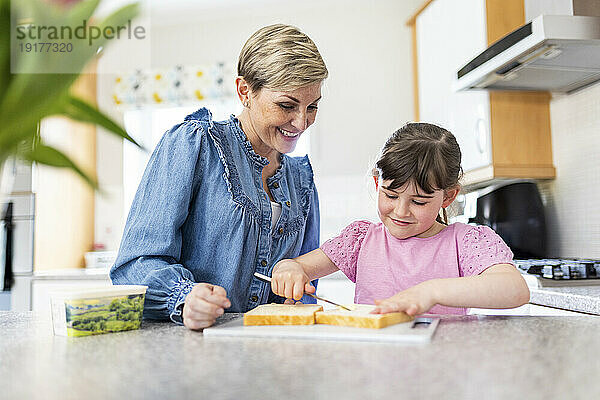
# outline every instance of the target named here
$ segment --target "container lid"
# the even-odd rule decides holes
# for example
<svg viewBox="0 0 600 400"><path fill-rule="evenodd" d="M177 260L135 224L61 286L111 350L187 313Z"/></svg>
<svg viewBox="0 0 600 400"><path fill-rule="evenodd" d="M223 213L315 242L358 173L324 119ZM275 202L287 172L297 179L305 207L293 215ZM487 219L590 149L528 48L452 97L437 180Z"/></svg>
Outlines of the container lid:
<svg viewBox="0 0 600 400"><path fill-rule="evenodd" d="M147 286L141 285L116 285L108 286L103 286L79 287L75 288L67 287L55 290L50 292L50 296L68 299L78 299L120 296L143 294L146 292Z"/></svg>

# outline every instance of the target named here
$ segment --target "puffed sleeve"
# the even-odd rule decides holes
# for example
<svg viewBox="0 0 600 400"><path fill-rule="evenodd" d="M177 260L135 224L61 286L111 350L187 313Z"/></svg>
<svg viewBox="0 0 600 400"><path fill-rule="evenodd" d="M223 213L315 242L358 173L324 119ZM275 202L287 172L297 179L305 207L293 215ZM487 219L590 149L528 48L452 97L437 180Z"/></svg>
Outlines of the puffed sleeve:
<svg viewBox="0 0 600 400"><path fill-rule="evenodd" d="M320 247L330 259L352 282L356 282L356 270L358 255L363 241L372 223L368 221L355 221L342 230L341 235L328 240Z"/></svg>
<svg viewBox="0 0 600 400"><path fill-rule="evenodd" d="M311 196L309 211L307 217L305 230L301 249L299 255L302 255L311 251L319 247L320 235L320 218L319 201L316 186L313 186L313 192ZM316 304L316 299L304 294L300 301L305 304ZM316 289L318 286L318 279L310 282Z"/></svg>
<svg viewBox="0 0 600 400"><path fill-rule="evenodd" d="M175 322L182 323L181 306L195 284L192 273L180 263L182 240L181 227L186 219L195 187L199 184L202 173L198 160L204 135L202 125L194 121L187 121L166 132L158 144L150 158L134 198L126 223L117 259L110 272L111 281L115 284L136 284L148 286L143 317L153 319L170 319Z"/></svg>
<svg viewBox="0 0 600 400"><path fill-rule="evenodd" d="M310 206L307 218L303 241L300 252L300 255L307 253L319 247L320 237L320 215L318 194L315 186L313 186L313 191L311 199Z"/></svg>
<svg viewBox="0 0 600 400"><path fill-rule="evenodd" d="M462 239L458 241L459 261L459 271L462 276L468 276L477 275L481 273L486 269L496 264L512 263L513 253L500 236L487 226L470 226Z"/></svg>

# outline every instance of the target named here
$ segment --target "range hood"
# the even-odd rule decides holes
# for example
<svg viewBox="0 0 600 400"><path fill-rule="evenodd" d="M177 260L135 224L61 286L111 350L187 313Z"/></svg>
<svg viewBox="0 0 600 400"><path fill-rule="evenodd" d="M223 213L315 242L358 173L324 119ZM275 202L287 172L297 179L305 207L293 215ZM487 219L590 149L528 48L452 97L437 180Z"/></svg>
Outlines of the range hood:
<svg viewBox="0 0 600 400"><path fill-rule="evenodd" d="M559 15L540 15L496 42L468 63L457 72L457 80L454 85L455 91L475 89L508 90L528 90L562 92L568 93L600 80L600 17Z"/></svg>

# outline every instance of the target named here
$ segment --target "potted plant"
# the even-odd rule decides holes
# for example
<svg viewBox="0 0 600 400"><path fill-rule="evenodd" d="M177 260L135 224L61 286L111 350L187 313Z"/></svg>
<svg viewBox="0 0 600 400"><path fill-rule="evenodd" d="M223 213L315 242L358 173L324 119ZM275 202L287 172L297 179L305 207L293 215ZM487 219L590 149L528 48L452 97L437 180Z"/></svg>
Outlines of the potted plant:
<svg viewBox="0 0 600 400"><path fill-rule="evenodd" d="M61 115L82 122L96 124L110 132L137 145L122 127L87 102L71 94L69 90L88 62L94 58L101 47L108 44L110 37L101 37L94 40L75 38L71 40L73 50L68 54L59 54L39 47L28 52L23 44L33 37L37 43L43 42L43 38L36 36L33 29L37 26L58 27L68 32L68 28L87 27L94 26L111 33L111 27L123 26L138 14L138 4L133 4L122 7L101 21L93 21L92 16L99 4L99 0L70 1L14 0L0 0L0 180L2 167L8 159L14 157L30 162L71 169L93 187L97 188L96 179L84 172L64 153L44 143L39 132L40 121L47 116ZM47 29L41 33L50 33L52 29ZM67 71L60 71L65 66Z"/></svg>

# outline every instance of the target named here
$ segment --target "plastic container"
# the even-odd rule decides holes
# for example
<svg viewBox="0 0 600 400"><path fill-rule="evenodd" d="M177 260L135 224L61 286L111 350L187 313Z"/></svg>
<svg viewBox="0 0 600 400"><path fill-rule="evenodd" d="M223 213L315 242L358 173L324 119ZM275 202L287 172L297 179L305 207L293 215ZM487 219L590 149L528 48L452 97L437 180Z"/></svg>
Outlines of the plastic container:
<svg viewBox="0 0 600 400"><path fill-rule="evenodd" d="M88 252L84 254L86 268L98 268L109 269L114 263L117 257L117 251L94 251L92 252Z"/></svg>
<svg viewBox="0 0 600 400"><path fill-rule="evenodd" d="M53 327L55 335L76 337L138 329L141 323L145 296L147 286L137 285L115 285L111 286L104 286L81 288L70 288L50 293L51 299Z"/></svg>

